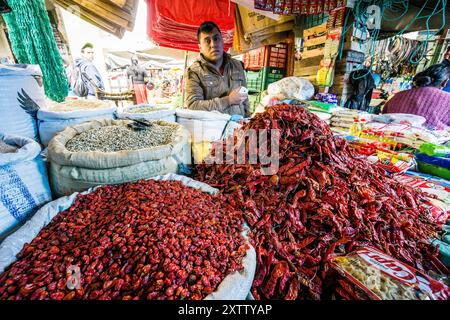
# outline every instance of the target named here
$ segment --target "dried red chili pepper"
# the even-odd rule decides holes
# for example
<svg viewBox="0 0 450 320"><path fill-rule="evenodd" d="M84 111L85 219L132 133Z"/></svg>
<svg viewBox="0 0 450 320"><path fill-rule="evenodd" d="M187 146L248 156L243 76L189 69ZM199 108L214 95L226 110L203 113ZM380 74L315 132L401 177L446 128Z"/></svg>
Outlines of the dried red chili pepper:
<svg viewBox="0 0 450 320"><path fill-rule="evenodd" d="M256 114L243 128L244 134L249 130L279 130L279 171L266 179L258 174L261 164L244 164L234 165L202 164L197 166L196 175L198 179L221 189L225 194L229 194L229 202L240 210L252 229L252 236L257 252L257 267L252 292L256 298L283 298L283 295L300 299L309 298L317 299L321 297L323 283L329 270L326 266L331 257L345 254L357 246L371 245L422 271L432 271L448 274L448 270L438 262L436 248L429 240L437 235L441 226L430 219L428 210L422 206L423 194L399 183L385 174L384 170L367 162L350 148L345 140L334 137L327 124L304 108L285 104L266 108L265 112ZM291 282L287 293L271 291L278 278L273 277L272 264L279 265L284 261L288 267L285 275L292 273L299 277L297 286ZM294 12L306 1L294 1Z"/></svg>
<svg viewBox="0 0 450 320"><path fill-rule="evenodd" d="M16 262L10 265L0 277L0 299L53 299L57 300L88 299L177 299L181 297L188 299L201 299L215 290L228 273L242 270L242 260L248 248L241 235L243 219L238 211L229 205L221 195L213 196L196 189L189 188L177 181L156 181L150 180L116 186L103 186L86 195L79 195L69 209L58 214L38 235L31 243L25 245ZM79 286L70 292L67 285L77 273L67 269L71 264L79 267ZM190 291L191 286L195 286L195 291Z"/></svg>

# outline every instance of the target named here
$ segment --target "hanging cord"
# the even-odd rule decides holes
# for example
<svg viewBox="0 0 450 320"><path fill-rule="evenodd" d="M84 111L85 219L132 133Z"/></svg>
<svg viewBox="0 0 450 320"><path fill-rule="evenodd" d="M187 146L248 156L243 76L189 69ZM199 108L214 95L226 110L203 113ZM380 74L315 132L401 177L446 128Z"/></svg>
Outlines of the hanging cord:
<svg viewBox="0 0 450 320"><path fill-rule="evenodd" d="M445 9L447 1L448 0L440 0L436 5L433 11L428 17L426 21L427 34L426 39L420 46L418 46L410 58L410 63L415 64L419 64L426 54L429 42L431 37L436 35L445 27L446 19ZM434 16L437 9L440 3L442 3L442 9L439 11L442 11L442 24L441 26L436 32L432 33L429 25L430 19ZM413 59L418 53L421 49L421 53L419 58L414 61Z"/></svg>

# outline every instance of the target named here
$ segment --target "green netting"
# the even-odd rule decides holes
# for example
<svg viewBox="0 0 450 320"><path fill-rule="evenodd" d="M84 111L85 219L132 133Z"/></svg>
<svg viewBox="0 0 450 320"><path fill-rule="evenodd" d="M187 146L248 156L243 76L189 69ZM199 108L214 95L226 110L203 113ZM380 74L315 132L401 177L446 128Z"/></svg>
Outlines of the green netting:
<svg viewBox="0 0 450 320"><path fill-rule="evenodd" d="M3 16L8 28L10 41L15 55L19 63L30 64L38 64L42 70L44 86L46 96L55 101L62 102L68 94L68 82L61 57L56 44L47 12L45 8L44 0L6 0L13 11Z"/></svg>

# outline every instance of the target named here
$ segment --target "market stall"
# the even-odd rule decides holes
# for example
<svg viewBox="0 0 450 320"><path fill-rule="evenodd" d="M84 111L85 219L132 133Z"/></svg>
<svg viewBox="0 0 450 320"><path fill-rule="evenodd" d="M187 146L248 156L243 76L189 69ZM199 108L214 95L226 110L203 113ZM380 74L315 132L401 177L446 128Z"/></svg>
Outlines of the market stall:
<svg viewBox="0 0 450 320"><path fill-rule="evenodd" d="M263 19L262 28L248 29L249 1L217 1L200 12L219 11L227 45L241 54L253 106L250 118L213 111L190 110L162 95L145 104L117 107L111 96L101 99L66 99L60 103L45 99L40 66L0 65L0 78L9 90L0 90L0 112L6 114L0 125L0 300L342 300L450 300L450 128L429 128L425 117L409 114L385 114L356 107L355 95L339 83L340 73L351 74L365 61L365 53L352 49L352 41L364 37L353 20L348 34L343 33L348 11L344 2L279 1L254 1L254 8ZM152 22L147 32L163 45L191 50L198 39L185 37L196 30L190 2L184 2L171 11L168 1L147 1L150 17L159 12L163 18ZM97 6L103 9L132 10L131 1L108 1ZM296 54L294 33L300 24L304 48ZM381 49L376 67L387 72L401 72L384 63ZM111 69L123 69L120 59L110 59ZM345 95L353 103L346 108L338 104ZM177 29L164 40L160 33L167 28ZM152 52L140 52L140 56L152 60ZM129 59L131 51L115 52ZM98 8L85 4L86 13ZM133 24L131 20L120 25L124 29ZM387 39L380 46L398 43ZM343 60L339 60L340 47L345 52ZM421 44L412 39L408 46ZM241 34L231 37L234 28ZM402 61L412 58L410 51Z"/></svg>

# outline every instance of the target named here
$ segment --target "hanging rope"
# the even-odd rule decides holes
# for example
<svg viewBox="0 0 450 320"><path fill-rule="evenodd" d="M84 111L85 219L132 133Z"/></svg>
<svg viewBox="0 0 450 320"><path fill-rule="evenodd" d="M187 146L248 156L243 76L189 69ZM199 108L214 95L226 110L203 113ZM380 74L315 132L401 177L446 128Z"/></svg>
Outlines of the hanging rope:
<svg viewBox="0 0 450 320"><path fill-rule="evenodd" d="M43 0L7 0L8 4L12 8L12 12L3 15L9 31L9 35L13 50L19 63L30 64L38 64L42 70L44 87L46 95L51 99L58 102L63 101L68 94L68 83L62 60L55 41L51 26Z"/></svg>
<svg viewBox="0 0 450 320"><path fill-rule="evenodd" d="M348 10L346 14L342 35L339 58L342 59L343 51L344 47L342 42L353 23L349 23L349 17L351 13L356 21L363 26L363 31L368 31L370 35L369 50L371 57L371 67L367 69L358 76L354 78L355 80L367 76L367 74L372 72L372 67L375 63L375 56L381 57L378 63L380 68L384 68L389 65L394 69L396 73L403 68L409 68L405 64L413 65L418 65L424 58L427 52L429 42L431 38L443 29L446 23L446 7L448 0L439 0L430 14L421 15L428 5L429 0L425 0L415 17L401 30L394 36L395 41L400 43L400 50L394 54L386 61L382 60L386 52L381 52L377 53L378 38L381 30L377 29L372 30L368 30L367 26L367 22L370 17L367 11L370 5L375 5L379 7L381 11L381 19L387 21L397 21L403 18L408 12L410 8L408 0L394 0L390 1L380 0L356 0L353 8ZM426 19L425 23L426 27L426 36L424 41L412 41L401 37L417 19ZM440 14L442 15L442 24L438 31L432 32L430 28L430 20ZM394 12L397 16L392 17ZM361 65L360 69L364 68ZM392 44L388 42L387 45Z"/></svg>

